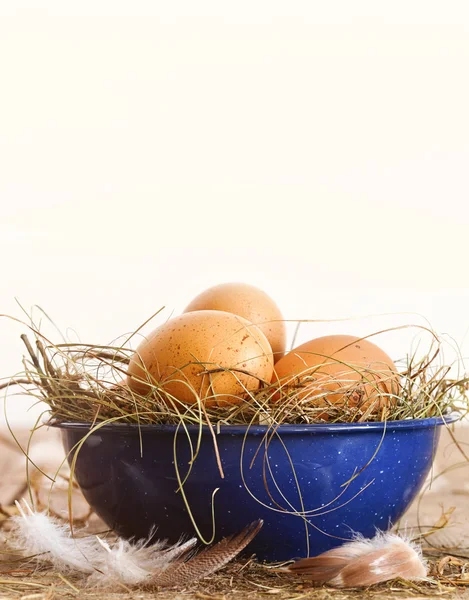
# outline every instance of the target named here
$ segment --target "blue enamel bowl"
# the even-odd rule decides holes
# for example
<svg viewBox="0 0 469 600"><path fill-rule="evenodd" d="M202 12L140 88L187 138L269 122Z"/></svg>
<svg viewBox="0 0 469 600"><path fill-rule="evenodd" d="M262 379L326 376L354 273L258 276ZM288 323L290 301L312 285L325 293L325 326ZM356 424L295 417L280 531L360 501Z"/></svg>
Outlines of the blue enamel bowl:
<svg viewBox="0 0 469 600"><path fill-rule="evenodd" d="M262 560L279 561L319 554L348 540L357 532L365 536L374 536L376 529L387 530L401 517L421 488L431 466L443 424L455 421L454 415L443 418L432 418L381 423L296 425L282 425L274 430L264 426L222 426L216 435L219 462L211 432L205 427L189 426L187 431L170 425L150 425L108 424L90 431L90 425L82 423L59 423L64 445L71 461L76 448L80 444L75 467L75 477L87 501L107 525L126 538L145 538L156 528L156 537L175 542L182 536L194 536L197 530L206 541L212 538L214 518L216 539L237 532L256 519L264 519L264 527L247 549ZM199 441L199 451L192 459ZM184 494L179 490L182 479Z"/></svg>

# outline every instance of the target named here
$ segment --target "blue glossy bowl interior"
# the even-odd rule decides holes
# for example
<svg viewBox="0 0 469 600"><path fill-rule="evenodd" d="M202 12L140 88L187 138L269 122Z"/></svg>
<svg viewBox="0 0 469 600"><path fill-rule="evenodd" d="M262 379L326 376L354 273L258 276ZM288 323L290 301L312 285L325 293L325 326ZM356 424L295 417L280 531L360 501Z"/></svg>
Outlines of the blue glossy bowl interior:
<svg viewBox="0 0 469 600"><path fill-rule="evenodd" d="M376 528L386 530L401 517L420 489L430 469L444 421L439 418L379 423L292 426L283 424L276 432L265 427L224 426L216 436L224 477L220 475L211 433L203 428L198 456L190 468L191 454L188 434L194 448L200 428L191 425L188 433L173 426L154 425L140 426L119 424L105 425L87 436L78 453L75 476L88 502L110 527L122 536L144 538L157 526L156 536L175 542L183 535L195 535L194 526L178 487L174 461L174 445L177 452L177 463L182 479L189 473L183 488L195 522L206 540L212 537L212 503L213 499L217 539L238 531L254 520L264 519L264 527L248 549L263 560L282 560L318 554L348 540L357 532L367 536L374 535ZM59 425L66 451L72 450L91 430L88 424L64 423Z"/></svg>

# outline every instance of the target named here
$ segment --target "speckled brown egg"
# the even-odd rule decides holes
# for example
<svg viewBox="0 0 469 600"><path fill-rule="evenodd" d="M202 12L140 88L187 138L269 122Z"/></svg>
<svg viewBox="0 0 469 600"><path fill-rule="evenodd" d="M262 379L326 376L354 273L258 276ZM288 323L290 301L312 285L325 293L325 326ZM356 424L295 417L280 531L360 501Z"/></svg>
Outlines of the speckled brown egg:
<svg viewBox="0 0 469 600"><path fill-rule="evenodd" d="M280 381L287 389L297 387L299 396L303 401L308 400L318 406L336 405L358 407L364 410L373 402L379 398L378 406L382 406L392 401L391 396L397 394L399 387L399 377L392 359L382 350L369 340L347 335L332 335L314 339L299 346L287 354L276 364L272 381Z"/></svg>
<svg viewBox="0 0 469 600"><path fill-rule="evenodd" d="M201 310L217 310L230 312L243 317L260 328L265 335L271 346L274 357L274 362L278 361L285 353L286 343L286 326L279 308L267 294L254 286L243 283L224 283L210 288L198 295L185 309L184 313Z"/></svg>
<svg viewBox="0 0 469 600"><path fill-rule="evenodd" d="M170 320L153 331L138 347L129 364L129 385L134 391L144 394L149 391L149 383L159 383L165 391L183 403L190 404L196 403L199 396L207 405L238 404L248 393L258 389L261 381L270 381L273 371L273 358L270 344L261 330L243 317L227 312L212 309L185 313ZM232 372L225 369L237 370Z"/></svg>

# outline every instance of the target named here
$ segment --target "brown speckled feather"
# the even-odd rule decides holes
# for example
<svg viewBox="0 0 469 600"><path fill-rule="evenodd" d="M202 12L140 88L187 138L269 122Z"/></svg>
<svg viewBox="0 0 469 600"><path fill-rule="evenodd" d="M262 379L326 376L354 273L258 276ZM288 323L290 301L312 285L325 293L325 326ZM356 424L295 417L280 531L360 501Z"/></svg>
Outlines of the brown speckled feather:
<svg viewBox="0 0 469 600"><path fill-rule="evenodd" d="M225 565L247 546L257 534L263 525L263 521L257 521L247 526L241 533L223 539L216 544L207 548L185 561L179 561L169 567L163 572L154 576L149 580L148 585L152 587L178 587L186 585L213 573Z"/></svg>

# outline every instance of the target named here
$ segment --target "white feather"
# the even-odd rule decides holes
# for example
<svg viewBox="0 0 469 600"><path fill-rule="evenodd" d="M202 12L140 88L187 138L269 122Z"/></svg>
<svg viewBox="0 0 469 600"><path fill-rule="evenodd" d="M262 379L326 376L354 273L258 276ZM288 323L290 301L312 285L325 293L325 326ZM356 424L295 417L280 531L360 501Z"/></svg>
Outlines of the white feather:
<svg viewBox="0 0 469 600"><path fill-rule="evenodd" d="M97 536L73 537L69 525L60 523L57 519L40 512L34 512L24 499L24 508L17 502L16 504L21 516L13 518L15 525L14 531L16 546L28 555L33 556L38 560L50 562L60 571L75 571L88 576L88 583L99 586L120 583L131 585L146 583L150 578L162 573L176 560L195 546L196 538L170 546L161 540L151 544L147 541L130 542L119 538L115 541L109 542Z"/></svg>
<svg viewBox="0 0 469 600"><path fill-rule="evenodd" d="M111 548L107 542L97 538L102 545L103 551L100 557L99 563L99 572L96 572L89 582L91 584L101 585L105 583L109 580L113 580L131 585L140 583L148 578L151 572L146 569L143 565L139 564L139 558L137 553L133 552L129 543L121 540Z"/></svg>
<svg viewBox="0 0 469 600"><path fill-rule="evenodd" d="M74 538L71 534L70 527L43 513L34 513L27 502L23 500L25 510L17 501L16 504L21 516L12 518L16 526L15 533L16 546L29 556L34 556L41 561L51 561L55 567L61 570L77 570L84 573L91 573L94 569L93 564L96 560L96 544L94 540L89 538Z"/></svg>
<svg viewBox="0 0 469 600"><path fill-rule="evenodd" d="M96 537L104 551L99 555L99 560L97 565L98 571L92 576L90 583L97 585L107 584L111 581L120 582L129 585L135 585L145 583L152 577L163 572L180 556L195 546L197 539L192 539L187 542L168 547L164 542L158 541L151 545L144 541L132 543L122 539L109 543Z"/></svg>

